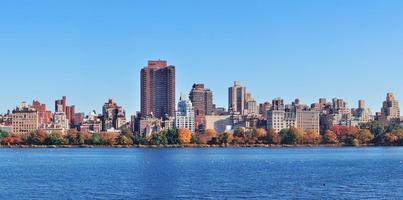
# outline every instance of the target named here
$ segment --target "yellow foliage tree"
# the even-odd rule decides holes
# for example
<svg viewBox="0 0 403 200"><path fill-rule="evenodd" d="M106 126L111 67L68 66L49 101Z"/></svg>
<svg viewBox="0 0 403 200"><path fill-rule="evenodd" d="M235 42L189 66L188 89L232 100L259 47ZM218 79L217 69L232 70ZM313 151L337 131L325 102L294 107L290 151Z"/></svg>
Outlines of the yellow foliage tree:
<svg viewBox="0 0 403 200"><path fill-rule="evenodd" d="M181 128L179 129L178 130L178 135L179 143L182 144L189 144L191 140L192 135L191 134L190 130L186 128Z"/></svg>
<svg viewBox="0 0 403 200"><path fill-rule="evenodd" d="M262 128L260 128L256 129L256 133L255 131L256 136L258 139L262 139L266 136L267 132L266 130Z"/></svg>
<svg viewBox="0 0 403 200"><path fill-rule="evenodd" d="M321 136L318 131L314 130L308 130L304 136L304 142L307 144L320 144L322 139Z"/></svg>
<svg viewBox="0 0 403 200"><path fill-rule="evenodd" d="M212 138L215 137L216 137L216 131L213 129L206 129L204 132L205 135Z"/></svg>

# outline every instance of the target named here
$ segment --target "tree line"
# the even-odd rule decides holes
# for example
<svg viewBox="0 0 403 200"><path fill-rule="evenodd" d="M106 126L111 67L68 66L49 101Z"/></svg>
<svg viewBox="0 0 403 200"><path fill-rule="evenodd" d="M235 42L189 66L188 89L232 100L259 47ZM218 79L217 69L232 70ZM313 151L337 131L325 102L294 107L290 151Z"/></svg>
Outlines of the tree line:
<svg viewBox="0 0 403 200"><path fill-rule="evenodd" d="M203 133L193 134L187 129L177 129L165 130L147 137L137 133L133 134L129 129L122 129L120 133L85 133L72 129L68 130L66 134L56 131L48 134L43 130L38 130L28 134L23 135L0 133L0 143L3 145L103 145L107 146L122 145L186 145L190 144L205 145L235 145L239 146L246 145L318 145L322 144L329 145L349 145L353 146L366 145L403 145L403 128L398 124L392 124L388 126L383 126L377 122L370 122L359 127L347 126L335 126L323 133L313 130L304 131L294 127L277 132L273 129L253 128L236 128L233 133L226 132L222 133L218 133L214 130L210 129L205 130Z"/></svg>

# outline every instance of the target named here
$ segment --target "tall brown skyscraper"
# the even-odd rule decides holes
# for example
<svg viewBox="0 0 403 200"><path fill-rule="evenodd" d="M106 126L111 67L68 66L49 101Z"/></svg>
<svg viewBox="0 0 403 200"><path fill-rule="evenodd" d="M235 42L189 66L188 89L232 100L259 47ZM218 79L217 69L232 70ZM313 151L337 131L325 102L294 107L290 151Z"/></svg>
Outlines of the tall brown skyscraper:
<svg viewBox="0 0 403 200"><path fill-rule="evenodd" d="M189 99L190 99L193 105L195 113L195 120L196 128L203 128L199 126L201 126L206 123L205 122L205 116L208 115L212 115L213 111L213 94L211 90L204 87L204 84L194 84L191 91L189 95Z"/></svg>
<svg viewBox="0 0 403 200"><path fill-rule="evenodd" d="M144 67L141 71L141 112L143 117L144 117L153 113L155 117L160 118L165 116L166 114L171 117L175 117L175 81L176 77L175 72L175 66L168 66L166 61L160 60L155 61L148 61L148 66Z"/></svg>

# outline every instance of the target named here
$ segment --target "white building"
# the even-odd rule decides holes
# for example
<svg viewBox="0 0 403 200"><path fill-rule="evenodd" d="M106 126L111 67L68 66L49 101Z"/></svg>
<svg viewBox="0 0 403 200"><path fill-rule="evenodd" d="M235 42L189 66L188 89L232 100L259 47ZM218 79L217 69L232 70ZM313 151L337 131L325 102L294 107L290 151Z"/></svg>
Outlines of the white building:
<svg viewBox="0 0 403 200"><path fill-rule="evenodd" d="M232 122L231 117L230 115L226 115L218 116L213 115L209 116L206 116L206 129L213 129L217 131L215 132L222 133L228 131L230 131L232 128L233 123Z"/></svg>
<svg viewBox="0 0 403 200"><path fill-rule="evenodd" d="M190 130L193 134L195 131L195 115L193 106L190 100L185 96L181 94L180 100L178 104L178 109L176 113L175 120L175 127L179 129L180 128L186 128Z"/></svg>
<svg viewBox="0 0 403 200"><path fill-rule="evenodd" d="M287 112L284 110L269 110L267 113L267 123L268 129L273 129L277 132L279 132L284 129L294 127L296 127L296 119L295 112Z"/></svg>

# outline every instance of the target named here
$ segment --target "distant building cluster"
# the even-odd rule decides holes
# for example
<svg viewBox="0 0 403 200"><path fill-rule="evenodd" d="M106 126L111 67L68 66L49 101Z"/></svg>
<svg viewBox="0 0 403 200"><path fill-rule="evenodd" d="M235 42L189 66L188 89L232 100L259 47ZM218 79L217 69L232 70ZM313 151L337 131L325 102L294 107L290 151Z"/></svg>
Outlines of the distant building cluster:
<svg viewBox="0 0 403 200"><path fill-rule="evenodd" d="M303 104L298 98L287 105L282 98L276 98L271 101L258 104L252 95L240 81L235 81L233 85L228 88L228 109L217 107L213 102L213 92L202 83L195 83L188 94L182 93L178 103L176 103L176 68L162 60L149 61L147 66L141 69L140 76L141 87L140 92L141 110L134 115L127 121L125 110L114 99L110 99L102 106L102 113L97 114L94 110L87 114L81 113L76 113L74 105L68 105L65 96L55 102L54 111L48 110L46 106L35 99L31 105L25 102L5 114L0 115L0 131L18 134L27 134L38 129L42 129L49 133L56 131L64 133L71 128L83 132L95 133L102 132L118 132L124 128L129 128L134 132L146 137L164 130L184 128L188 129L193 133L202 132L207 129L213 129L219 132L230 132L240 127L251 128L263 128L272 129L278 132L295 126L305 131L315 130L313 131L323 132L337 125L348 126L356 126L376 120L383 124L394 122L403 122L400 112L399 103L393 93L388 93L380 111L373 115L363 100L359 100L356 108L349 108L347 104L343 99L335 98L329 101L322 97L317 102L310 105Z"/></svg>

